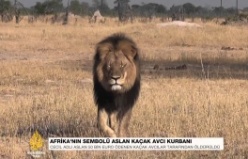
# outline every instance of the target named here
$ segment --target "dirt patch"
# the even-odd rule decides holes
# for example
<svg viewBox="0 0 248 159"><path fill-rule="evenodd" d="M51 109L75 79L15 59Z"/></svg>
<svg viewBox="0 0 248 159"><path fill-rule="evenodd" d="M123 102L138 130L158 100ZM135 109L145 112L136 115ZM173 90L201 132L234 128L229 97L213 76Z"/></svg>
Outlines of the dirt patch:
<svg viewBox="0 0 248 159"><path fill-rule="evenodd" d="M200 25L195 23L184 22L180 21L174 21L172 22L163 23L159 23L158 22L157 27L164 27L171 26L186 27L195 27L199 28L203 26Z"/></svg>

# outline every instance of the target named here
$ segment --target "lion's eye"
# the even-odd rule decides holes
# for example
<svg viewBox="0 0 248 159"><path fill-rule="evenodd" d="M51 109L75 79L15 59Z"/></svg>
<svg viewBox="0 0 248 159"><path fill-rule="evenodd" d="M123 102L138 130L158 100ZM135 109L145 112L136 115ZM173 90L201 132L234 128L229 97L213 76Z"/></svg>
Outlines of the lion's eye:
<svg viewBox="0 0 248 159"><path fill-rule="evenodd" d="M127 65L125 64L121 64L120 67L123 68Z"/></svg>
<svg viewBox="0 0 248 159"><path fill-rule="evenodd" d="M106 66L109 68L111 68L111 63L110 63Z"/></svg>

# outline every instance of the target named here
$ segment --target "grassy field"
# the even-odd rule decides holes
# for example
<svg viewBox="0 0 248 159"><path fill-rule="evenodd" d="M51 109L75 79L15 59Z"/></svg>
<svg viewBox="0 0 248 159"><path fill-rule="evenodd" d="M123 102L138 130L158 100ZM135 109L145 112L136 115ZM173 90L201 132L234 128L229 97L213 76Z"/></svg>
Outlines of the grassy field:
<svg viewBox="0 0 248 159"><path fill-rule="evenodd" d="M112 21L108 21L104 24L90 24L85 20L75 24L64 26L57 24L52 25L39 22L32 24L22 22L18 25L11 23L0 23L0 158L12 159L30 158L27 154L29 150L29 140L34 130L38 129L45 139L49 136L84 137L99 137L100 135L96 127L96 108L93 101L92 88L92 66L95 44L103 38L113 33L124 32L134 39L139 47L142 60L142 80L141 95L134 109L130 127L130 131L133 137L224 137L225 144L224 151L138 151L116 152L108 151L102 152L84 151L52 152L48 151L45 145L44 150L46 154L43 158L66 158L70 159L85 158L101 158L105 159L128 158L169 158L194 159L207 158L244 159L248 158L248 40L248 31L247 26L221 26L210 23L201 24L201 28L187 27L173 27L158 28L155 23L144 23L122 24ZM188 68L183 70L165 69L167 68L179 66L185 64ZM159 69L153 70L154 65L158 65Z"/></svg>

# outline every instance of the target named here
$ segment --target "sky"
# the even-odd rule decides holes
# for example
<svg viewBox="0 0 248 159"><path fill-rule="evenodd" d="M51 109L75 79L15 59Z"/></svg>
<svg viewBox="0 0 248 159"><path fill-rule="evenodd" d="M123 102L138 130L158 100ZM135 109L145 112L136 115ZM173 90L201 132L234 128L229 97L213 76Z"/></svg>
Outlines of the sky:
<svg viewBox="0 0 248 159"><path fill-rule="evenodd" d="M155 3L162 4L168 8L169 9L174 3L174 5L178 5L183 4L188 2L194 4L195 6L212 7L220 6L220 0L130 0L130 4L142 4L142 2L147 3ZM35 5L36 2L41 1L39 2L43 2L46 0L17 0L20 2L26 7L29 7ZM236 0L222 0L223 6L223 7L227 8L236 6ZM241 9L247 7L248 7L248 0L238 0L239 2L239 8ZM114 6L113 2L115 1L113 0L106 0L108 4L111 8ZM91 5L92 0L78 0L81 2L89 2ZM67 4L67 1L69 0L63 0L64 4Z"/></svg>

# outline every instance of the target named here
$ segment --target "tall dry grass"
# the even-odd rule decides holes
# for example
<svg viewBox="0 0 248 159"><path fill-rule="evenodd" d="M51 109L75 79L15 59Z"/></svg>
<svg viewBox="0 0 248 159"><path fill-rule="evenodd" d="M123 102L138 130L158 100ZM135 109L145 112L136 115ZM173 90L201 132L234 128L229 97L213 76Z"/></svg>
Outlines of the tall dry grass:
<svg viewBox="0 0 248 159"><path fill-rule="evenodd" d="M29 140L34 130L39 130L45 139L49 136L65 136L96 137L100 136L96 126L96 108L93 102L91 72L95 44L107 35L117 32L125 32L136 41L141 50L142 64L142 83L141 94L134 110L130 128L131 136L138 137L224 137L225 143L225 151L217 152L194 151L190 152L165 152L161 151L127 152L93 152L76 151L64 152L50 152L44 146L45 158L162 158L248 158L248 135L248 99L247 64L248 60L247 51L248 32L245 26L219 26L211 23L201 24L203 28L189 28L175 27L157 28L155 23L142 24L144 23L122 24L110 20L103 24L88 24L86 19L75 25L71 24L66 26L46 24L39 22L32 24L22 23L18 25L0 23L0 135L0 158L30 158L26 154L29 149ZM187 64L187 70L165 70L164 67L176 66L181 64ZM220 50L224 46L235 47L234 51ZM161 70L153 70L154 64L159 64Z"/></svg>

